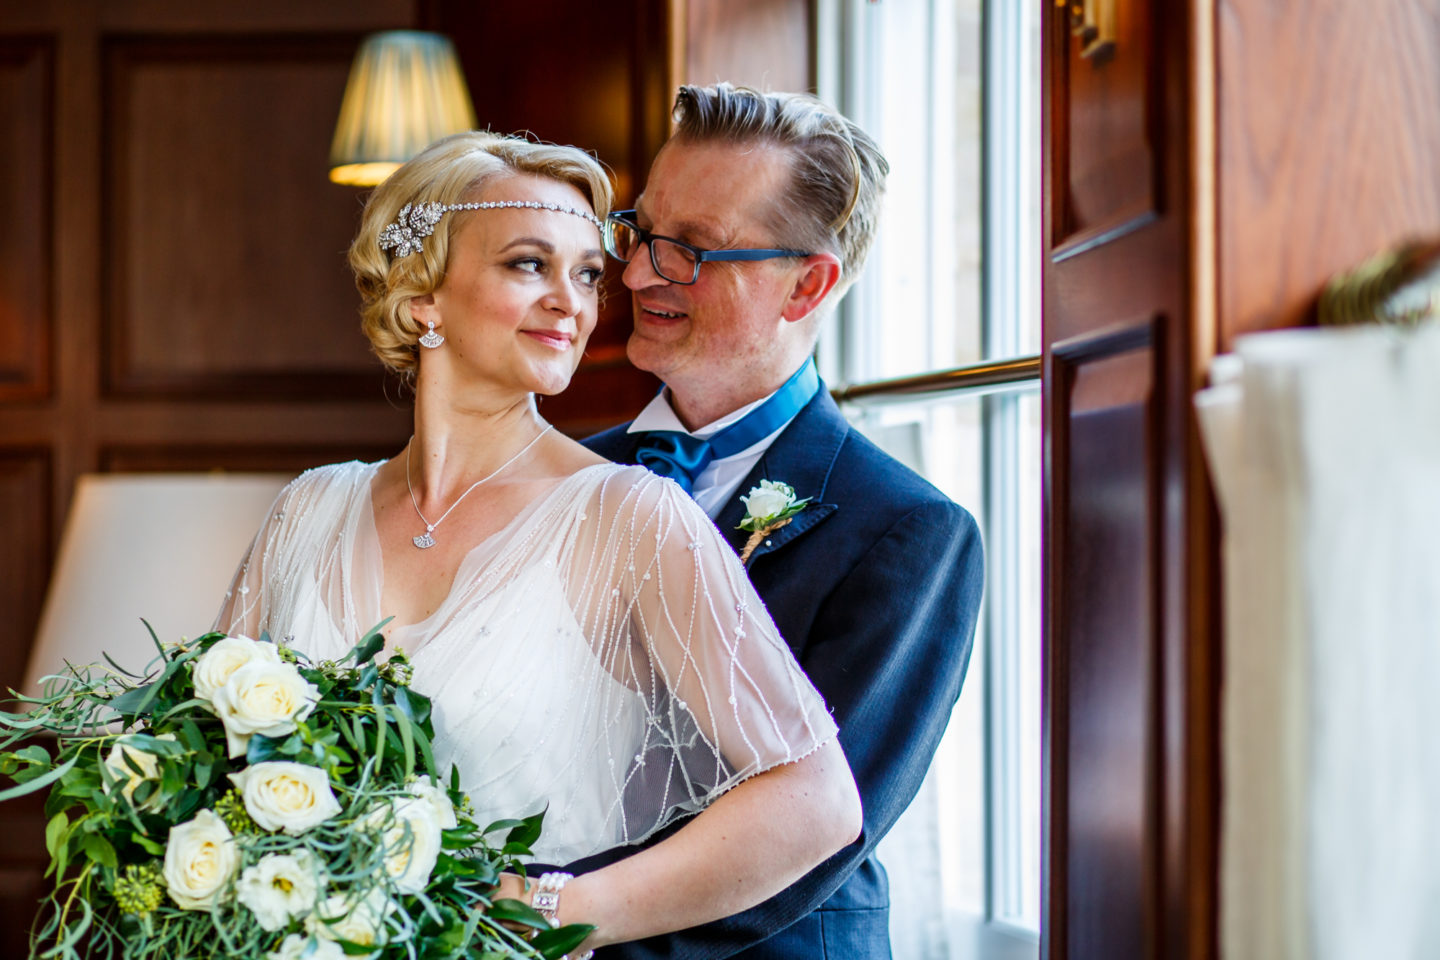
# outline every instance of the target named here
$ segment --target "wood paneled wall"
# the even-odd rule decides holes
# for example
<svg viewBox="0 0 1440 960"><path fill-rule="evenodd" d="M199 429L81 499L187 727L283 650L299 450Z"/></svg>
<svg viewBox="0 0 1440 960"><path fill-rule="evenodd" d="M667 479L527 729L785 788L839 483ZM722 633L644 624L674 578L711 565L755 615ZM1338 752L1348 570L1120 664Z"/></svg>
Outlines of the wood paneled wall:
<svg viewBox="0 0 1440 960"><path fill-rule="evenodd" d="M1218 145L1219 301L1220 350L1228 349L1238 333L1311 322L1318 290L1331 275L1409 237L1440 235L1440 93L1440 15L1431 0L1215 0Z"/></svg>
<svg viewBox="0 0 1440 960"><path fill-rule="evenodd" d="M671 35L671 72L680 82L705 85L725 81L766 90L813 92L816 68L813 38L815 12L811 0L669 0L674 28Z"/></svg>

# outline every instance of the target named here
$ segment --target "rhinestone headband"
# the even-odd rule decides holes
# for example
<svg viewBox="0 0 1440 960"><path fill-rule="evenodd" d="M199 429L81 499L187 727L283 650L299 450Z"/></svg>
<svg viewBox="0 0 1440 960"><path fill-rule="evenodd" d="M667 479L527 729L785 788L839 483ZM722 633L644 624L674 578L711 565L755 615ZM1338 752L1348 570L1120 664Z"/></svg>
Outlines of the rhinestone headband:
<svg viewBox="0 0 1440 960"><path fill-rule="evenodd" d="M434 202L404 205L399 212L395 221L385 227L379 234L378 245L381 250L393 249L395 257L402 257L422 250L423 238L430 236L444 213L456 211L508 208L549 210L566 213L583 218L603 230L602 222L592 213L559 204L530 201L490 201L449 204Z"/></svg>

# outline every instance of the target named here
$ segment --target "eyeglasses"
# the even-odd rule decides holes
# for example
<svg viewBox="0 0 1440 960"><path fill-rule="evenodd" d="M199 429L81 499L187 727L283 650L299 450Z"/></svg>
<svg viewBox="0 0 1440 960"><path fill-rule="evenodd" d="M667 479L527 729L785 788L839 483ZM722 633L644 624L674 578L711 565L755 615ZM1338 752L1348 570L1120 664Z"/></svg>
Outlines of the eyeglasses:
<svg viewBox="0 0 1440 960"><path fill-rule="evenodd" d="M635 210L614 211L607 217L603 232L604 247L608 254L621 262L630 263L642 245L649 245L651 262L656 274L673 284L690 285L697 281L701 264L710 261L756 261L786 257L808 257L810 253L796 250L772 248L705 250L672 238L653 234L637 224Z"/></svg>

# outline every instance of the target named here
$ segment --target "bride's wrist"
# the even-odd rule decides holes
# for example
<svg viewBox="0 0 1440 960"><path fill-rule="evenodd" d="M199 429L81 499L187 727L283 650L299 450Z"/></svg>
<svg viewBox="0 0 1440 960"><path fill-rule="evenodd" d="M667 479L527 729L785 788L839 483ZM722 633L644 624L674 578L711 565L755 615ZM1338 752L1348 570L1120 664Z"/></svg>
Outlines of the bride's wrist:
<svg viewBox="0 0 1440 960"><path fill-rule="evenodd" d="M541 875L531 888L531 906L555 928L574 921L565 919L565 915L572 911L565 910L563 893L575 878L571 874L560 872L549 872ZM563 960L590 960L594 952L582 945L569 953Z"/></svg>

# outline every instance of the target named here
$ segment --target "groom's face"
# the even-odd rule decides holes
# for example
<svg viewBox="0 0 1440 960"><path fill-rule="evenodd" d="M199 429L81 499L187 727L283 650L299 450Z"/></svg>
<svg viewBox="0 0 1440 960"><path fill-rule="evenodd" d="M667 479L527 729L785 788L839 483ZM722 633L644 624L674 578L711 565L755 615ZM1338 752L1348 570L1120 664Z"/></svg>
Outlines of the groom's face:
<svg viewBox="0 0 1440 960"><path fill-rule="evenodd" d="M796 261L787 259L750 262L704 262L693 285L674 284L655 273L647 247L642 247L622 276L632 294L635 329L628 343L628 355L633 364L660 377L683 402L687 396L723 391L758 396L774 388L775 368L789 361L781 343L795 332L781 314L795 281ZM770 146L672 141L657 156L637 206L638 224L654 234L677 239L702 249L784 247L768 222L776 197L790 185L790 163L783 151Z"/></svg>

